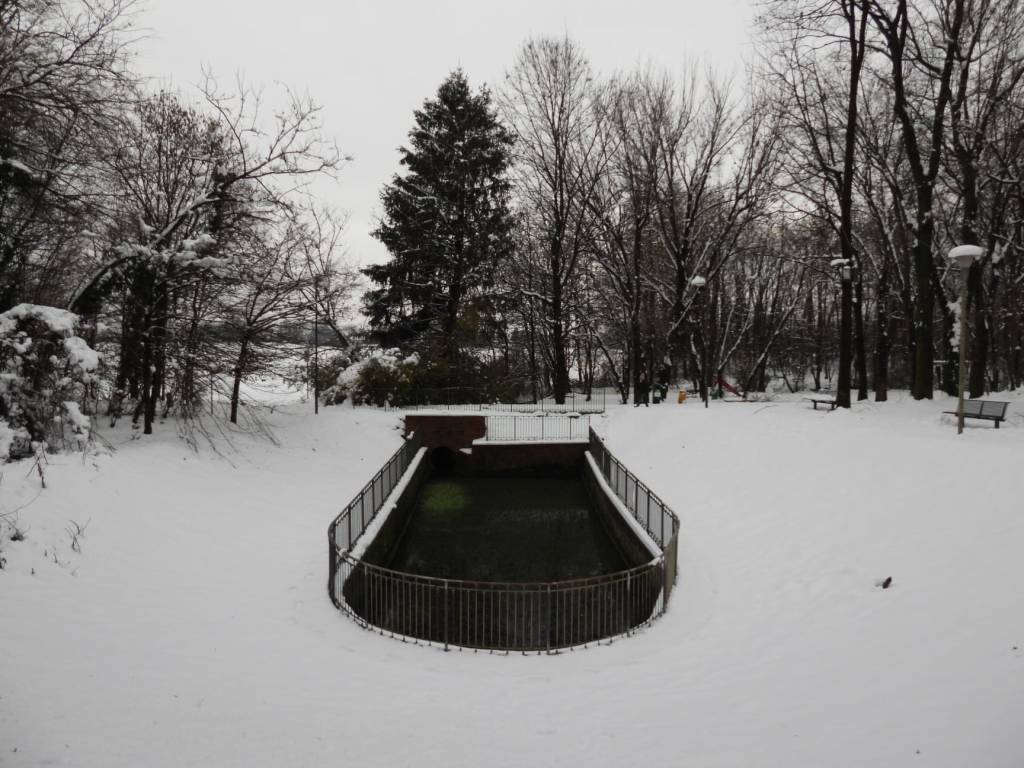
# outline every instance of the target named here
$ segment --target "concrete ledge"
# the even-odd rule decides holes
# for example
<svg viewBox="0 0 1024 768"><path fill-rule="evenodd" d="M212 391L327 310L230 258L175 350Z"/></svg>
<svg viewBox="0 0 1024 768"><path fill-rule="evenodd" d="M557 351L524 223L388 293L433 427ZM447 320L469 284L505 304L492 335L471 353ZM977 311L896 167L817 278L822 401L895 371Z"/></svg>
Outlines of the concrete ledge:
<svg viewBox="0 0 1024 768"><path fill-rule="evenodd" d="M643 564L660 558L663 554L659 546L634 517L616 495L605 479L591 453L587 450L583 476L584 483L600 519L611 539L618 546L631 567Z"/></svg>
<svg viewBox="0 0 1024 768"><path fill-rule="evenodd" d="M430 471L430 464L426 457L427 449L421 448L407 470L404 476L375 518L365 531L352 552L352 556L369 563L383 567L387 565L386 560L402 536L407 526L421 487Z"/></svg>

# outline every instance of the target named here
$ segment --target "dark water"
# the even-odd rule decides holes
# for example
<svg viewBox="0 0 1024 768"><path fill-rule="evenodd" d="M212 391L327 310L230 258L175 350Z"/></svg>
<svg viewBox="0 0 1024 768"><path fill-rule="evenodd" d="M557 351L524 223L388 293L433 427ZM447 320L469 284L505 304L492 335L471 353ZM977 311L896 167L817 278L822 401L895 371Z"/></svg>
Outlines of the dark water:
<svg viewBox="0 0 1024 768"><path fill-rule="evenodd" d="M583 484L576 478L441 477L428 480L423 486L408 527L389 563L389 568L415 574L473 581L543 582L564 580L612 573L628 566L589 508L589 501Z"/></svg>

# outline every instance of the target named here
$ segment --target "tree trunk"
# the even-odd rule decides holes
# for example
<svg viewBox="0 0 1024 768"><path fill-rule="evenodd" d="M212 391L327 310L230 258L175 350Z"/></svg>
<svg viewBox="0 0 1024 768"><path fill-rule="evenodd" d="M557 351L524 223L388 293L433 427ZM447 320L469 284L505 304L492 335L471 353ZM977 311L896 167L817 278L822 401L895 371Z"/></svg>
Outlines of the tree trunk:
<svg viewBox="0 0 1024 768"><path fill-rule="evenodd" d="M852 281L848 274L849 266L843 268L844 273L841 280L840 332L839 343L839 363L838 380L836 392L836 406L844 408L849 408L851 404L850 397L850 374L852 343Z"/></svg>
<svg viewBox="0 0 1024 768"><path fill-rule="evenodd" d="M887 402L889 357L890 351L889 320L887 301L888 281L888 261L883 266L878 280L876 302L876 340L874 360L874 380L875 402Z"/></svg>
<svg viewBox="0 0 1024 768"><path fill-rule="evenodd" d="M248 339L244 337L242 342L233 372L233 381L231 398L230 403L230 423L237 424L238 409L240 398L240 386L248 361Z"/></svg>
<svg viewBox="0 0 1024 768"><path fill-rule="evenodd" d="M868 399L868 385L863 305L864 297L862 270L858 269L855 287L854 304L854 360L858 391L857 400L860 401Z"/></svg>
<svg viewBox="0 0 1024 768"><path fill-rule="evenodd" d="M552 375L552 380L555 402L560 405L564 404L569 387L568 374L568 364L566 352L565 333L563 322L563 287L561 277L561 242L555 242L552 247L552 256L551 260L552 270L551 334L552 344L552 360L554 368Z"/></svg>
<svg viewBox="0 0 1024 768"><path fill-rule="evenodd" d="M931 198L929 194L927 204L920 213L928 218L919 226L917 233L917 242L914 248L914 278L916 293L913 316L914 362L914 376L912 396L917 400L933 398L934 381L933 366L934 359L933 342L934 295L932 288L932 273L934 266L931 254L934 228L931 219Z"/></svg>
<svg viewBox="0 0 1024 768"><path fill-rule="evenodd" d="M968 272L968 312L973 311L973 328L970 334L970 347L967 362L970 366L968 390L970 398L978 398L985 395L989 348L989 337L985 296L983 288L983 263L975 260Z"/></svg>

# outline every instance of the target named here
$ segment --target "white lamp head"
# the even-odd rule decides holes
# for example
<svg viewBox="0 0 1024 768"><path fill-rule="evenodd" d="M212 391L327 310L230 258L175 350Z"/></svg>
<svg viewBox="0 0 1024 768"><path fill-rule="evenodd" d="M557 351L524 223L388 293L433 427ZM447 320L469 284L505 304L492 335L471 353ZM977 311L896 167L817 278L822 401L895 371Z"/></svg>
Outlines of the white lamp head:
<svg viewBox="0 0 1024 768"><path fill-rule="evenodd" d="M951 261L956 261L962 270L969 268L974 261L982 256L984 252L982 248L976 245L960 245L951 249L949 253L949 257Z"/></svg>

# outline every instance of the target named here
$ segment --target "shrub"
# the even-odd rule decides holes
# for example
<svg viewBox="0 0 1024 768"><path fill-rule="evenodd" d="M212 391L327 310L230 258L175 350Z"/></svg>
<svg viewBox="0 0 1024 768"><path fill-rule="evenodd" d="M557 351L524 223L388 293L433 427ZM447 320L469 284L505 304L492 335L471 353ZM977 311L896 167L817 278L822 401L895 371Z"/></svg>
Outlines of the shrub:
<svg viewBox="0 0 1024 768"><path fill-rule="evenodd" d="M79 408L88 388L96 382L94 374L99 364L99 356L75 332L79 317L64 310L40 305L20 304L0 315L0 461L32 455L34 443L54 448L63 445L84 443L89 437L90 419Z"/></svg>

